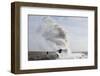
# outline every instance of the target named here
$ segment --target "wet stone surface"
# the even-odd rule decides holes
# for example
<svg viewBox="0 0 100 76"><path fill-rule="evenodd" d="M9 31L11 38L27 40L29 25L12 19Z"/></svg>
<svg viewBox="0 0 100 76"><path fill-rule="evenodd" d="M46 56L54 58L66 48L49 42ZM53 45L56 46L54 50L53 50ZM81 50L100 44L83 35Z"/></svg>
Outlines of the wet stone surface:
<svg viewBox="0 0 100 76"><path fill-rule="evenodd" d="M29 61L36 60L54 60L59 58L58 54L55 52L29 52L28 55L28 59Z"/></svg>

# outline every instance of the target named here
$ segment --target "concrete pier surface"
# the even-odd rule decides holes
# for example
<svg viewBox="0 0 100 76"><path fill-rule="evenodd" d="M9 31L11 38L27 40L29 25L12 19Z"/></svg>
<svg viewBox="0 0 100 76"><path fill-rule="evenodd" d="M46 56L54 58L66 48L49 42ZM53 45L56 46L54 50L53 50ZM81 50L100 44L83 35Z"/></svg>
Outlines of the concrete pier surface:
<svg viewBox="0 0 100 76"><path fill-rule="evenodd" d="M30 51L28 53L28 59L29 61L40 60L52 60L65 59L83 59L88 57L88 56L87 52L73 52L70 54L68 54L64 52L61 53L57 52L47 52L49 51L45 52L43 52L39 51L41 52L37 51L39 52L34 51L36 52Z"/></svg>

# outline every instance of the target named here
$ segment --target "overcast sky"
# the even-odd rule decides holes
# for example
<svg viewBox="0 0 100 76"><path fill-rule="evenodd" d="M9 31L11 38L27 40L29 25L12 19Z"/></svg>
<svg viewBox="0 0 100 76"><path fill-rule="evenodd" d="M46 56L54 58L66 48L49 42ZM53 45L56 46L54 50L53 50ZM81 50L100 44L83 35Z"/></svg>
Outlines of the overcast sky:
<svg viewBox="0 0 100 76"><path fill-rule="evenodd" d="M56 23L62 26L66 29L68 37L69 46L72 51L88 51L88 18L86 17L78 17L64 16L66 17L62 16L64 17L60 16L50 16ZM42 23L43 25L43 20L42 19L46 16L40 16L32 15L30 16L29 17L29 21L28 19L29 23L28 28L29 39L28 37L29 41L28 39L29 47L30 48L34 47L33 46L32 43L33 45L32 41L34 38L34 37L33 33L37 33L36 32L41 25Z"/></svg>

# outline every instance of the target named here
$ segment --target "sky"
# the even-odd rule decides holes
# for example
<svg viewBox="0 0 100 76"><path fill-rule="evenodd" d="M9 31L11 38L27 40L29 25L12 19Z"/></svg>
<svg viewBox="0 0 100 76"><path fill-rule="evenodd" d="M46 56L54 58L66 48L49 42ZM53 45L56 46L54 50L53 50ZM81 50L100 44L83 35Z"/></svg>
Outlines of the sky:
<svg viewBox="0 0 100 76"><path fill-rule="evenodd" d="M67 32L67 36L69 47L71 50L71 51L75 52L73 51L88 51L88 17L84 17L72 16L49 16L52 20L63 27L64 27L64 30L65 28ZM28 25L28 36L29 36L28 38L29 48L32 48L33 47L32 43L33 45L32 41L34 38L34 34L32 33L36 33L40 27L43 23L43 18L47 16L39 15L29 15L28 18L29 19L28 22L29 20Z"/></svg>

